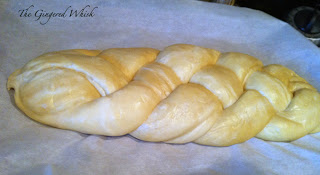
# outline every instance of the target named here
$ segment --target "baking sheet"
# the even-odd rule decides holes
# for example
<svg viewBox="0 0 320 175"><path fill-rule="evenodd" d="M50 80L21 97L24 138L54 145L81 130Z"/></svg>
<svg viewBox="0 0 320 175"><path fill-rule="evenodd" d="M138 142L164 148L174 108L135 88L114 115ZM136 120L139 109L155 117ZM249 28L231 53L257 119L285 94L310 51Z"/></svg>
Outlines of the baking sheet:
<svg viewBox="0 0 320 175"><path fill-rule="evenodd" d="M253 138L246 142L228 147L214 147L198 145L193 143L179 145L160 143L152 143L140 141L130 136L116 137L110 137L80 134L76 132L57 129L42 125L26 117L14 104L13 93L6 90L6 81L10 74L33 58L46 52L59 50L80 48L89 49L104 49L114 47L150 47L161 49L169 45L177 43L188 43L210 48L214 48L223 52L229 51L242 52L256 57L262 60L264 64L276 63L284 65L294 70L320 91L320 50L287 24L261 12L249 9L190 0L182 1L167 1L151 0L137 1L133 0L123 1L98 1L94 2L86 1L30 1L5 0L0 2L0 162L0 174L316 174L320 172L320 133L309 135L290 143L263 141L259 139ZM37 10L43 10L49 12L63 12L69 5L74 10L80 10L89 4L88 12L96 6L93 17L78 17L52 18L43 26L34 15ZM32 5L30 17L21 17L19 10L27 8Z"/></svg>

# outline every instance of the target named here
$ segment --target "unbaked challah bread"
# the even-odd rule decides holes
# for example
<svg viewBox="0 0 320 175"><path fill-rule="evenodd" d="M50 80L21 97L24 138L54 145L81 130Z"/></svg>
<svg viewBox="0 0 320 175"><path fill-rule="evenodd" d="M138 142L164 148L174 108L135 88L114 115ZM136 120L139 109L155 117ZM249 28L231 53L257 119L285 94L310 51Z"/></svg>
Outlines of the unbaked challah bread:
<svg viewBox="0 0 320 175"><path fill-rule="evenodd" d="M274 141L291 141L311 133L320 132L320 94L305 80L289 69L280 65L273 65L263 66L261 61L249 55L238 53L221 53L215 50L186 44L176 44L168 47L161 51L149 48L116 48L104 50L67 50L49 53L39 56L28 63L22 68L15 71L8 79L7 88L15 90L15 101L18 107L29 117L41 123L63 129L73 130L84 133L111 136L119 136L128 134L145 141L175 143L181 143L194 142L200 144L216 146L227 146L243 142L253 137Z"/></svg>

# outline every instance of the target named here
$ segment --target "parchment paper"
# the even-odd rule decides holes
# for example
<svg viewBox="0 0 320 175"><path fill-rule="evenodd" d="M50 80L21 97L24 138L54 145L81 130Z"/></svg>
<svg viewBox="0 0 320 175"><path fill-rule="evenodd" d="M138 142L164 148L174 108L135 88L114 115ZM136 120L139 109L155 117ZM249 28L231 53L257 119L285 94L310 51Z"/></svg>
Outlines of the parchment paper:
<svg viewBox="0 0 320 175"><path fill-rule="evenodd" d="M13 93L6 90L6 82L9 75L35 57L46 52L67 49L83 48L88 49L104 49L112 47L150 47L161 49L169 45L177 43L187 43L217 49L224 52L231 51L247 53L262 60L264 64L276 63L284 65L294 70L320 90L320 50L287 24L261 12L248 9L190 0L186 1L170 1L152 0L138 1L134 0L124 1L64 1L60 0L30 1L7 0L0 2L0 58L1 62L0 83L0 174L287 174L318 174L320 170L320 133L309 135L290 143L264 141L254 138L244 143L228 147L216 147L204 146L191 143L180 145L142 142L130 136L116 137L110 137L80 134L76 132L57 129L42 125L28 118L14 104ZM29 10L33 16L36 10L42 9L48 12L63 12L69 5L75 10L90 5L89 11L96 7L93 17L82 18L78 17L52 18L44 25L40 24L36 17L20 17L19 10L27 8L31 5L35 6Z"/></svg>

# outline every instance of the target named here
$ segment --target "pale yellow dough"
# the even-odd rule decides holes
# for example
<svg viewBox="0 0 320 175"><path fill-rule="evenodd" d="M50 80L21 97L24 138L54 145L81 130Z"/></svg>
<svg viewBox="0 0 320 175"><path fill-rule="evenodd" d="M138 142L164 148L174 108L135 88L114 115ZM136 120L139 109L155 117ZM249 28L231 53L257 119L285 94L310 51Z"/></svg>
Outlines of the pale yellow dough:
<svg viewBox="0 0 320 175"><path fill-rule="evenodd" d="M200 144L216 146L227 146L243 142L255 136L264 140L279 141L291 141L311 133L320 132L320 94L305 80L299 76L293 71L281 65L273 65L263 66L262 62L256 58L242 53L221 53L215 50L186 44L175 44L160 51L150 48L113 48L101 51L77 49L47 53L32 60L23 67L10 74L6 88L15 90L15 101L18 107L29 117L41 123L63 129L73 130L84 133L111 136L119 136L128 134L145 141L175 143L183 143L194 142Z"/></svg>

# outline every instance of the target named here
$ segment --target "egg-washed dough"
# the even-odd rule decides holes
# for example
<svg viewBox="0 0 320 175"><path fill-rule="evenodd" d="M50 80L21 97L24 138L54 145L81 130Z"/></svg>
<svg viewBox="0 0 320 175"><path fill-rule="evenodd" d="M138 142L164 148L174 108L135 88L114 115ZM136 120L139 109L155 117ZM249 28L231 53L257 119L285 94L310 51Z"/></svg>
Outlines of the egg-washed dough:
<svg viewBox="0 0 320 175"><path fill-rule="evenodd" d="M263 66L262 62L256 58L242 53L221 53L217 50L184 44L175 44L167 47L161 51L150 48L115 48L104 50L69 50L47 53L32 60L22 68L15 71L8 79L7 88L16 90L14 95L16 104L27 116L41 123L58 128L76 131L84 133L111 136L119 136L128 134L145 141L175 143L180 143L194 142L199 144L217 146L227 146L243 142L255 136L264 140L277 141L291 141L311 133L320 132L320 94L308 82L286 67L279 65L271 65Z"/></svg>

